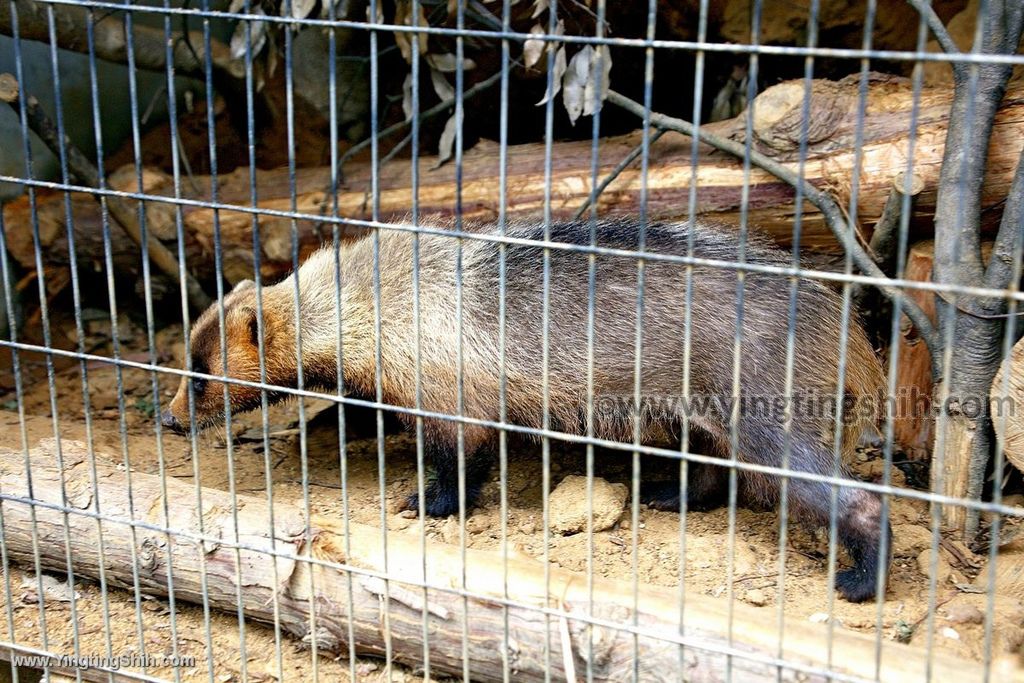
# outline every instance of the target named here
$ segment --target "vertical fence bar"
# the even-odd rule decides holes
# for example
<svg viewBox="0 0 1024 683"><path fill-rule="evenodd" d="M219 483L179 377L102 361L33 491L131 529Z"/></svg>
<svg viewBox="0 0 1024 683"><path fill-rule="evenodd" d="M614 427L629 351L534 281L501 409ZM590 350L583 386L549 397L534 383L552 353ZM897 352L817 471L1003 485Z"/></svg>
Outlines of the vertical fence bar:
<svg viewBox="0 0 1024 683"><path fill-rule="evenodd" d="M727 553L726 590L728 605L728 644L733 645L734 628L736 516L738 500L738 474L736 466L739 458L739 432L741 416L742 366L742 353L746 272L740 268L736 273L736 320L734 332L731 395L732 403L729 420L728 541ZM750 178L752 167L751 159L756 89L759 72L759 53L756 49L749 56L744 140L743 175L741 191L737 262L746 264L747 245L749 234ZM756 47L760 42L762 0L755 0L751 12L751 44ZM730 655L726 661L726 678L732 681L734 660Z"/></svg>

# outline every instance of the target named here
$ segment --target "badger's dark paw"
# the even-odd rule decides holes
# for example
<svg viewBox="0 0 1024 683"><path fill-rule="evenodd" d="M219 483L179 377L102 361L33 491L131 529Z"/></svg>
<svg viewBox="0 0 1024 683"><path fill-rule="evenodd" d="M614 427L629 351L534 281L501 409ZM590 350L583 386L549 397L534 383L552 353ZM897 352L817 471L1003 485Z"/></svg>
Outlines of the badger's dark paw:
<svg viewBox="0 0 1024 683"><path fill-rule="evenodd" d="M680 511L681 507L680 487L678 482L641 482L640 495L640 501L652 509L664 511ZM686 500L688 511L705 512L721 507L724 503L723 497L718 492L708 492L704 495L697 496L693 495L692 491L688 491Z"/></svg>
<svg viewBox="0 0 1024 683"><path fill-rule="evenodd" d="M876 577L874 573L859 566L836 573L835 586L840 596L850 602L858 603L867 601L875 597L876 591Z"/></svg>
<svg viewBox="0 0 1024 683"><path fill-rule="evenodd" d="M460 506L458 486L440 486L432 484L425 489L425 504L424 509L427 516L438 518L458 514ZM411 493L400 507L401 510L410 510L418 514L420 509L419 493ZM467 511L474 505L479 489L466 491L466 505Z"/></svg>
<svg viewBox="0 0 1024 683"><path fill-rule="evenodd" d="M665 511L679 511L681 502L679 482L641 482L640 493L640 501L644 504L653 509Z"/></svg>

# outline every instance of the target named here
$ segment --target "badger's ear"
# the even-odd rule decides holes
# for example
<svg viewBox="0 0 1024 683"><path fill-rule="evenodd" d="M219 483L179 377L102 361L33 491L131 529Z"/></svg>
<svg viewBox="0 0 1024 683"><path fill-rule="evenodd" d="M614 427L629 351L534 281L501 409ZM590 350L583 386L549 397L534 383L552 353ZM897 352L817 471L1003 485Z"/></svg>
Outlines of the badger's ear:
<svg viewBox="0 0 1024 683"><path fill-rule="evenodd" d="M245 338L255 347L259 345L259 328L257 312L255 308L248 306L238 306L233 308L229 312L229 329L233 329L237 330L236 334L240 336L245 334Z"/></svg>
<svg viewBox="0 0 1024 683"><path fill-rule="evenodd" d="M235 284L231 291L232 293L236 293L244 291L255 287L255 281L248 279L243 279Z"/></svg>

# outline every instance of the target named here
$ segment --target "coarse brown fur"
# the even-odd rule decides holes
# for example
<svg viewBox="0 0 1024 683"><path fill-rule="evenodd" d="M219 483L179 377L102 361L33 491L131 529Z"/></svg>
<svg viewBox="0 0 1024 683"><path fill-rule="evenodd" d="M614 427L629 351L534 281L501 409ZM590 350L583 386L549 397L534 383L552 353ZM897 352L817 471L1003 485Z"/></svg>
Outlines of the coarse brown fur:
<svg viewBox="0 0 1024 683"><path fill-rule="evenodd" d="M791 279L783 275L746 271L739 289L737 270L695 264L687 300L687 267L649 258L643 265L643 297L638 308L638 264L634 256L600 255L594 259L593 353L594 437L631 443L636 411L637 310L641 310L639 356L640 442L678 431L684 414L720 455L762 465L781 466L788 445L790 469L828 476L847 472L834 453L849 454L865 426L872 421L882 385L881 369L864 332L852 315L844 322L842 298L821 282L801 278L791 326ZM380 323L380 382L385 403L414 408L419 385L424 411L458 414L461 367L462 413L468 417L499 422L501 378L507 377L507 421L534 428L543 426L546 391L550 429L587 434L589 256L576 250L549 249L548 353L544 355L544 249L535 245L509 244L505 249L504 366L499 331L500 248L494 241L463 239L457 274L458 241L448 236L422 235L419 239L419 326L413 298L414 235L404 230L381 230L378 242L369 237L343 246L338 256L328 248L314 253L298 271L303 385L335 392L340 337L345 391L373 398L378 380L376 321ZM297 386L295 276L262 290L263 326L257 323L256 289L247 283L236 287L224 300L228 377L259 381L258 332L263 327L267 382L286 387ZM837 576L837 589L850 600L866 600L875 594L882 520L879 498L859 488L840 488L837 529L855 564ZM647 225L644 249L655 254L686 255L691 237L695 258L786 267L790 256L753 236L742 246L734 230L700 223ZM458 512L458 426L453 420L425 419L428 454L436 475L427 490L425 510L436 517ZM496 440L496 430L467 423L464 428L465 499L471 506L489 473ZM219 312L215 306L198 318L191 334L194 369L216 375L222 373ZM796 517L815 523L828 523L831 488L826 483L790 478L789 500ZM692 466L687 505L704 508L717 499L725 466ZM597 246L632 251L638 247L639 225L629 221L600 221L596 227ZM196 393L196 426L216 423L223 415L222 384L212 379ZM769 506L778 502L778 477L741 470L739 481L747 498ZM590 244L589 222L550 225L549 240L576 245ZM188 381L184 380L164 420L173 427L188 424ZM232 410L248 410L260 406L260 390L229 384ZM662 508L679 508L679 487L645 488L647 503ZM509 238L545 239L544 226L525 222L507 227ZM834 448L836 394L848 401L838 449ZM780 399L793 395L793 415L787 435ZM787 391L787 350L792 326L792 387ZM841 354L846 358L842 390L837 392ZM688 394L683 396L684 364L688 363ZM686 301L691 307L687 350ZM336 283L340 280L340 332Z"/></svg>

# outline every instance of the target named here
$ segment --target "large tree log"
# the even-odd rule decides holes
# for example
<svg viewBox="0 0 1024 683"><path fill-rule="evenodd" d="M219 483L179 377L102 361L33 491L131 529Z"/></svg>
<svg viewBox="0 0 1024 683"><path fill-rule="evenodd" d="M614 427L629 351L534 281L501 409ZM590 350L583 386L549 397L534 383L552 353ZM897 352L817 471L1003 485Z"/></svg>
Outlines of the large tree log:
<svg viewBox="0 0 1024 683"><path fill-rule="evenodd" d="M913 100L909 81L876 74L869 88L862 136L857 221L869 227L879 218L896 174L906 171ZM858 78L814 82L805 175L815 186L829 188L846 205L854 180L851 175L857 143ZM188 263L202 281L212 276L215 219L220 222L226 279L232 282L252 275L252 213L187 206L182 208ZM951 97L948 89L924 89L918 104L913 170L924 188L915 201L913 224L927 231L933 212ZM754 147L797 170L804 83L789 82L768 89L755 100ZM652 145L648 178L648 215L657 219L686 219L691 177L690 139L670 132ZM983 198L988 224L997 222L1024 139L1024 84L1009 91L994 126ZM704 217L736 223L740 214L744 173L742 161L702 147L696 170L698 213ZM553 157L550 195L553 217L570 218L591 193L590 141L557 143ZM507 214L513 218L538 218L545 203L544 144L532 143L509 148ZM465 218L490 220L498 215L499 158L494 143L482 142L464 155L460 200ZM794 194L792 188L761 170L750 171L749 220L784 245L792 241ZM435 169L435 157L420 159L419 207L422 215L454 215L456 205L455 165ZM272 216L260 216L263 276L276 278L290 269L291 219ZM413 204L409 162L395 159L380 171L380 215L384 220L406 216ZM42 192L37 194L47 262L58 266L67 258L62 195ZM339 192L340 216L369 220L371 164L352 162L345 167L345 181ZM642 177L638 164L626 169L597 200L600 215L637 215ZM319 216L329 213L330 168L309 168L297 172L295 205L298 212ZM4 207L10 252L26 267L34 267L28 199L23 198ZM76 196L71 200L80 260L90 264L99 260L97 240L98 210L89 199ZM257 172L258 209L291 211L287 169L273 169ZM815 207L805 202L802 246L834 252L840 248ZM250 207L248 168L218 176L218 202ZM600 176L604 176L641 141L640 132L604 139L599 150ZM167 203L148 202L149 226L163 241L175 239L174 209ZM128 277L138 275L138 252L118 230L114 234L115 269ZM330 235L330 225L319 220L299 220L296 225L304 252ZM741 140L744 134L744 116L707 126L712 132ZM146 193L172 195L172 183L168 176L152 171ZM210 200L210 177L196 177L197 196L188 181L181 182L187 197ZM136 190L131 172L110 181L117 189Z"/></svg>
<svg viewBox="0 0 1024 683"><path fill-rule="evenodd" d="M317 646L324 652L345 652L351 627L357 652L381 656L389 645L395 662L421 663L424 609L427 613L432 671L462 675L463 627L468 631L469 675L475 681L501 680L506 661L516 680L543 680L545 671L545 642L551 643L550 674L553 681L568 678L567 665L583 671L593 637L593 667L596 680L624 680L638 663L641 680L718 680L725 677L726 651L732 654L732 675L738 680L826 680L814 671L820 666L845 675L875 679L875 638L838 629L833 632L810 623L786 621L781 653L774 620L743 604L732 605L701 595L687 595L684 628L680 629L678 591L641 585L634 598L632 584L595 577L591 597L584 575L550 566L547 587L543 565L531 559L509 556L507 585L503 577L501 556L489 551L466 550L465 589L473 595L467 599L448 589L463 586L459 548L432 543L426 553L426 583L439 588L422 592L423 563L418 536L399 533L387 534L387 558L378 528L351 523L348 537L334 521L314 516L308 526L298 506L275 503L273 526L264 500L240 495L237 512L240 559L228 540L235 538L231 498L225 491L203 489L201 511L197 510L192 486L169 479L164 497L160 477L133 472L131 509L126 475L97 456L97 480L92 479L89 453L80 442L61 441L62 462L58 462L56 440L44 439L30 453L33 497L51 507L35 506L33 522L23 453L0 448L0 489L3 493L4 543L11 559L31 564L36 537L43 567L58 571L66 567L66 536L77 577L97 576L99 539L96 520L76 511L94 511L102 500L106 579L113 586L132 588L131 543L137 543L141 587L151 595L165 595L170 566L177 600L201 600L200 569L205 563L210 607L234 611L239 595L247 618L271 623L274 599L279 600L282 629L307 639L311 628L310 610L315 605ZM981 681L985 672L980 665L883 640L878 681L901 681L922 679L929 663L936 680ZM999 681L1024 681L1024 672L1016 659L997 663ZM178 535L137 527L134 540L127 523L132 518L160 528L168 519ZM307 556L363 570L358 573L302 560ZM637 640L613 627L635 621L641 632ZM605 623L589 630L582 620L589 611ZM537 612L543 606L567 612L568 619ZM803 671L771 664L776 654ZM508 649L501 647L507 607ZM682 654L678 646L680 632L687 647ZM206 537L197 537L201 519ZM272 543L281 556L269 555Z"/></svg>

